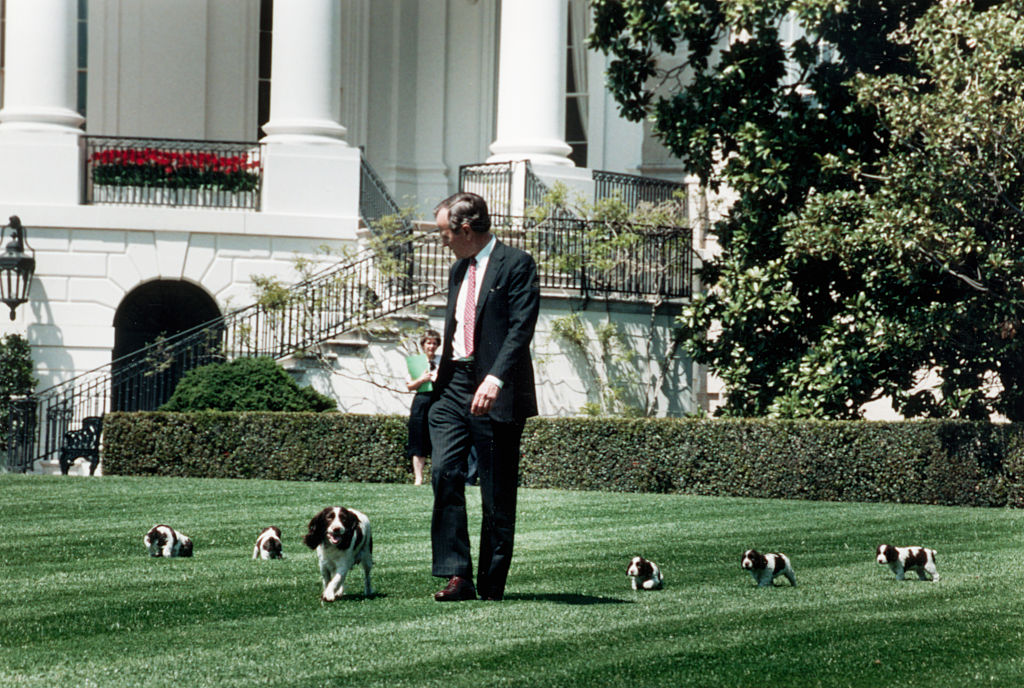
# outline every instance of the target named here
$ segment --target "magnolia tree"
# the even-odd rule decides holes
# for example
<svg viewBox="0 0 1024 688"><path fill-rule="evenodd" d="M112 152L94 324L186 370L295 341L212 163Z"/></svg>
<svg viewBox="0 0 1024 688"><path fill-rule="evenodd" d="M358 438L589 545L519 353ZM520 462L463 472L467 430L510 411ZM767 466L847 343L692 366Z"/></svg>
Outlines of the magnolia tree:
<svg viewBox="0 0 1024 688"><path fill-rule="evenodd" d="M1016 302L1022 283L1019 217L1020 131L1020 2L978 3L893 1L836 3L819 0L730 0L712 1L595 0L592 45L613 55L609 79L626 116L652 119L656 133L710 189L727 188L737 197L727 217L713 228L724 251L702 271L708 293L695 299L681 319L688 353L720 375L728 391L726 414L854 418L865 403L886 394L907 415L982 417L994 409L1019 418L1015 372L1020 369ZM941 377L941 389L911 392L927 370Z"/></svg>
<svg viewBox="0 0 1024 688"><path fill-rule="evenodd" d="M979 12L969 3L947 1L932 8L912 27L895 31L890 39L911 48L918 74L876 76L859 74L849 85L862 105L878 112L880 135L888 138L890 153L873 166L823 155L824 167L853 181L853 188L811 194L804 211L786 232L786 254L830 262L857 287L851 298L845 299L791 378L792 391L784 400L793 411L811 412L804 399L829 399L831 382L840 389L856 387L858 378L882 377L900 410L907 414L983 418L996 411L1016 421L1024 416L1024 199L1024 2L1007 2ZM908 393L905 385L919 369L933 370L941 381L938 388Z"/></svg>

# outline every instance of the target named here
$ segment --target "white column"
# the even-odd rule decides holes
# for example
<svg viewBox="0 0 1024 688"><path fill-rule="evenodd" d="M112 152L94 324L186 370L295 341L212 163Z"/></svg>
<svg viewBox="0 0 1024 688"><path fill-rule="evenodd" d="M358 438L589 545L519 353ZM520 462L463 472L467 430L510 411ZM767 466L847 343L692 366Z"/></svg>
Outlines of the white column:
<svg viewBox="0 0 1024 688"><path fill-rule="evenodd" d="M567 54L568 4L565 0L505 0L501 9L497 129L496 139L490 146L491 154L487 162L499 162L528 159L537 164L568 166L575 164L568 158L571 148L564 140Z"/></svg>
<svg viewBox="0 0 1024 688"><path fill-rule="evenodd" d="M339 238L355 236L359 217L360 151L345 142L347 129L340 124L341 54L341 5L339 0L275 0L274 7L271 77L270 119L264 126L265 155L261 207L263 213L338 217L343 220L339 226Z"/></svg>
<svg viewBox="0 0 1024 688"><path fill-rule="evenodd" d="M77 0L6 0L4 107L0 112L0 201L21 204L41 203L76 204L80 203L82 167L81 126L85 119L76 111L77 21ZM25 224L32 224L31 216L26 216Z"/></svg>
<svg viewBox="0 0 1024 688"><path fill-rule="evenodd" d="M84 118L76 112L77 21L75 0L8 0L6 4L4 106L0 113L0 126L4 129L63 131L79 134Z"/></svg>
<svg viewBox="0 0 1024 688"><path fill-rule="evenodd" d="M340 115L341 63L340 25L341 6L338 0L288 0L274 2L270 108L270 119L264 126L266 142L304 141L311 142L329 142L344 141L347 131L338 121Z"/></svg>

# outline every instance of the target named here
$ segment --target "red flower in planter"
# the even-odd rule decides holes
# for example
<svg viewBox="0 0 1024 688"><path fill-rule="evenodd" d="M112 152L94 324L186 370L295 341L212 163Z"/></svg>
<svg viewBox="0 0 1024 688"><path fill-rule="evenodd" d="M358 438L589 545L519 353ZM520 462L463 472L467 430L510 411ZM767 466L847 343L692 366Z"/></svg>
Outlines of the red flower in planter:
<svg viewBox="0 0 1024 688"><path fill-rule="evenodd" d="M176 151L145 148L141 149L112 149L94 152L90 157L93 182L100 185L123 185L193 188L206 188L230 191L245 191L257 189L258 183L259 159L247 154L220 156L214 153L203 151Z"/></svg>

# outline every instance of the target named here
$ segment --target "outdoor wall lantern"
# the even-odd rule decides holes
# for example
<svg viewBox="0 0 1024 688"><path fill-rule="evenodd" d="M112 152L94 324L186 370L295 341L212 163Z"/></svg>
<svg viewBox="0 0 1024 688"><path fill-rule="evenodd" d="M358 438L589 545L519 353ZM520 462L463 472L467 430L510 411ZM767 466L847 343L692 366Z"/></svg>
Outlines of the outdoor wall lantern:
<svg viewBox="0 0 1024 688"><path fill-rule="evenodd" d="M0 229L0 242L2 242L3 232L9 229L11 238L0 258L0 300L10 308L10 319L14 321L16 307L28 301L28 294L35 268L34 250L27 245L25 231L18 216L12 215L9 220L9 224ZM32 255L24 254L27 247Z"/></svg>

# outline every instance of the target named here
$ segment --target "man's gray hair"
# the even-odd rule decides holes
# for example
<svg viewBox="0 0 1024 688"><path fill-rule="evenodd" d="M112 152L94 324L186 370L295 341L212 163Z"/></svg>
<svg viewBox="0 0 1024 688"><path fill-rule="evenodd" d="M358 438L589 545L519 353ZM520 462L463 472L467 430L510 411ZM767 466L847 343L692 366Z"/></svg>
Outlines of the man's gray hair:
<svg viewBox="0 0 1024 688"><path fill-rule="evenodd" d="M489 231L491 222L486 202L481 196L471 192L458 192L439 203L434 210L435 214L443 209L447 209L449 213L449 224L452 228L461 227L468 223L472 231L482 233Z"/></svg>

